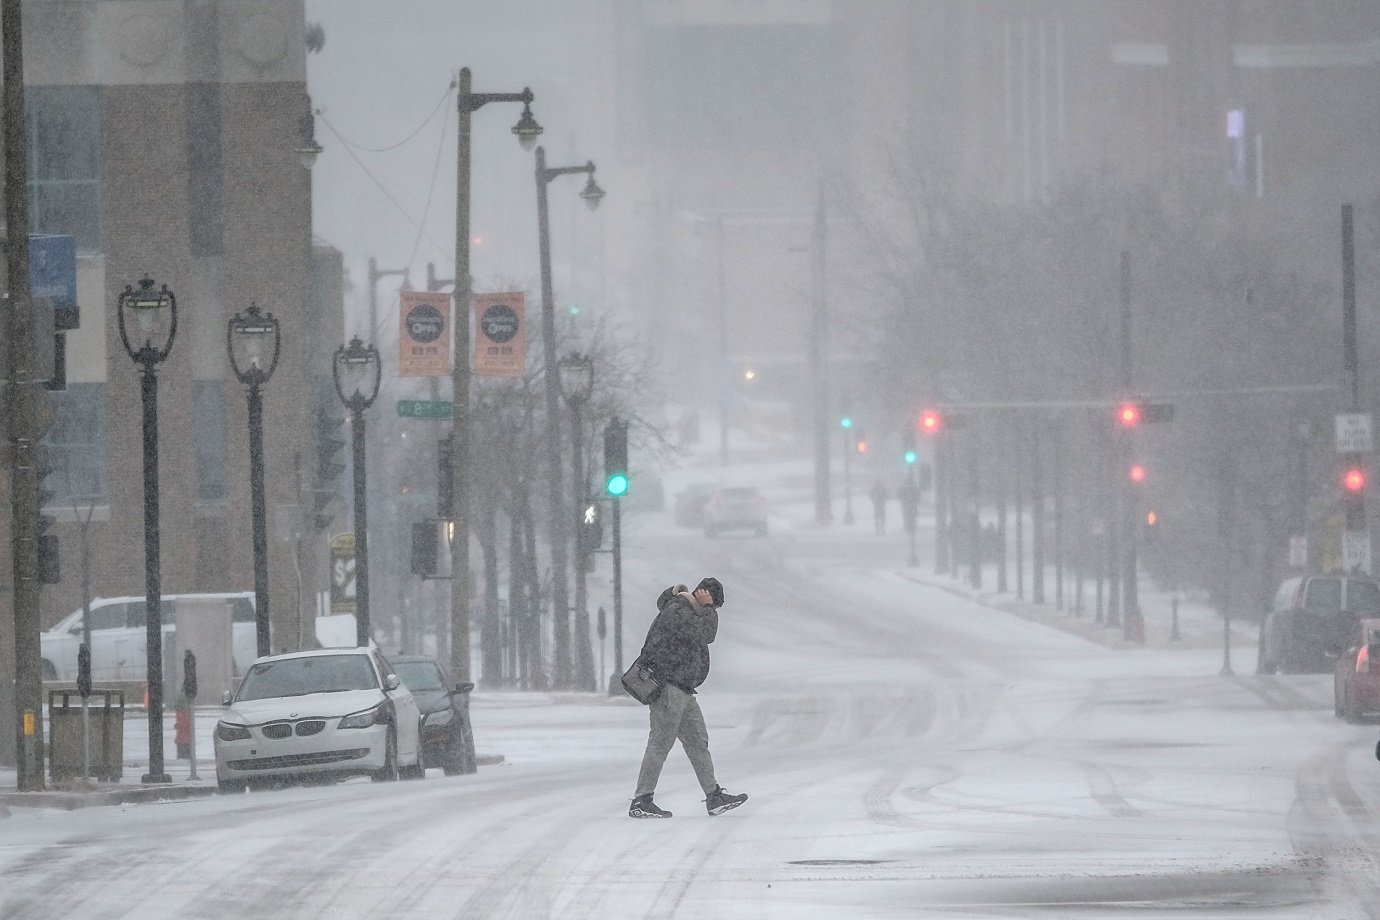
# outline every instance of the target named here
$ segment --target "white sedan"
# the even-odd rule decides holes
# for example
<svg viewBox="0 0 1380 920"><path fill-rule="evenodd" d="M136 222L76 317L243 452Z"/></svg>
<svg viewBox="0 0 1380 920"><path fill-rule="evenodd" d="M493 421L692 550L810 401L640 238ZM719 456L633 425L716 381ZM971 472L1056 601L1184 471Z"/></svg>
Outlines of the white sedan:
<svg viewBox="0 0 1380 920"><path fill-rule="evenodd" d="M417 702L376 648L312 650L260 658L250 667L234 694L225 694L226 711L214 730L217 779L221 792L236 792L268 780L367 775L377 781L425 775L420 756L420 718Z"/></svg>

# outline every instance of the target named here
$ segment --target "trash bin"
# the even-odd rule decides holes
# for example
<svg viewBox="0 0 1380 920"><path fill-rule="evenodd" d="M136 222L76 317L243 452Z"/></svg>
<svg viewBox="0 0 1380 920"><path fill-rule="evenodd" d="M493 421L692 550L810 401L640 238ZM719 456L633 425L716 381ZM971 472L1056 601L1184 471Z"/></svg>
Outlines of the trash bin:
<svg viewBox="0 0 1380 920"><path fill-rule="evenodd" d="M123 740L124 694L123 690L93 689L87 700L89 724L88 750L89 777L110 782L120 781L123 768ZM75 689L49 690L48 709L49 713L48 752L50 781L57 782L81 778L83 774L83 725L82 698Z"/></svg>

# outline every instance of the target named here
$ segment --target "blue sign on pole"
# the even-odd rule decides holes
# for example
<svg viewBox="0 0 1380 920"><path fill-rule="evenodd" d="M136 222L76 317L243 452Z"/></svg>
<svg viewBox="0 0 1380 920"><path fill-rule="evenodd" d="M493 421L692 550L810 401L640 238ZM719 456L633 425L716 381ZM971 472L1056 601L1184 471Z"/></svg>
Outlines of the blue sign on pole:
<svg viewBox="0 0 1380 920"><path fill-rule="evenodd" d="M57 332L79 328L79 307L77 303L76 276L76 254L74 236L65 234L30 235L29 242L29 263L31 298L50 300L54 311L54 327Z"/></svg>

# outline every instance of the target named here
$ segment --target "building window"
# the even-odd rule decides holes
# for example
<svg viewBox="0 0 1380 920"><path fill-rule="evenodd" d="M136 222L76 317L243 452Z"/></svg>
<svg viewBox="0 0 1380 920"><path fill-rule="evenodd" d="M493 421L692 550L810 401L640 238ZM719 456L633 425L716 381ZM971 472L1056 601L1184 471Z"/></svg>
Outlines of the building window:
<svg viewBox="0 0 1380 920"><path fill-rule="evenodd" d="M54 422L44 440L50 472L41 485L44 490L51 492L44 505L60 508L108 503L106 385L101 383L69 383L65 390L51 392L48 397L52 403Z"/></svg>
<svg viewBox="0 0 1380 920"><path fill-rule="evenodd" d="M220 380L195 380L194 385L194 436L196 447L197 498L204 503L223 502L227 496L226 448L227 412L224 386Z"/></svg>
<svg viewBox="0 0 1380 920"><path fill-rule="evenodd" d="M29 149L30 230L36 234L71 234L79 252L94 253L102 250L101 183L102 179L100 88L93 86L31 86L26 89Z"/></svg>

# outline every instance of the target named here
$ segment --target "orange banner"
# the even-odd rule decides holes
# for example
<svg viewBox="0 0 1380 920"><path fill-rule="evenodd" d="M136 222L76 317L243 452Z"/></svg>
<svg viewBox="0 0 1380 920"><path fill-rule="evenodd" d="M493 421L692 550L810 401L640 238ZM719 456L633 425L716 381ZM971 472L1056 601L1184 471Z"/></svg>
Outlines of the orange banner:
<svg viewBox="0 0 1380 920"><path fill-rule="evenodd" d="M521 377L524 369L526 345L523 292L477 293L473 298L475 345L472 374L482 376Z"/></svg>
<svg viewBox="0 0 1380 920"><path fill-rule="evenodd" d="M451 371L451 312L452 294L403 290L400 294L399 377L435 377L448 375Z"/></svg>

